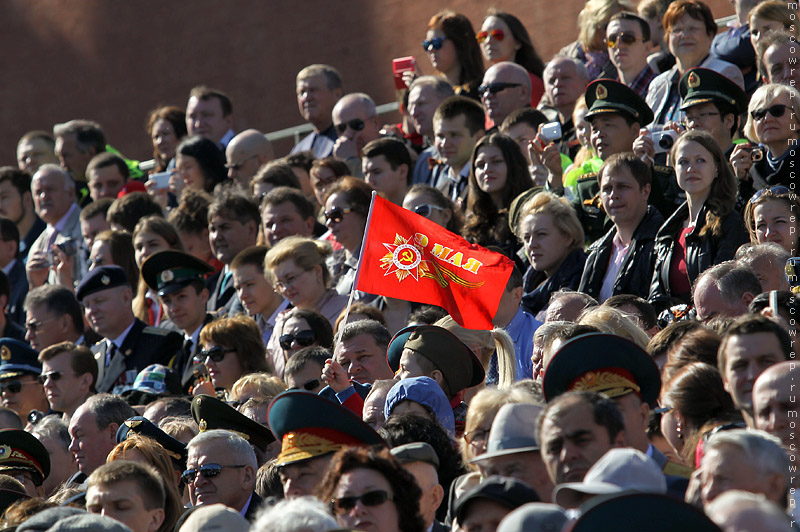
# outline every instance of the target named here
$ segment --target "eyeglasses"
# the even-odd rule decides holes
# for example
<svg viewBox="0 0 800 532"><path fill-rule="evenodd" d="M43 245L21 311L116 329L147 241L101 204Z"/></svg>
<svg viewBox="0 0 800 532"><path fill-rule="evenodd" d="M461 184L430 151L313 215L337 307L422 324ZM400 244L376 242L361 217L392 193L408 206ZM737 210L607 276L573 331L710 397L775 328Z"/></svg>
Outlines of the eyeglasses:
<svg viewBox="0 0 800 532"><path fill-rule="evenodd" d="M606 41L608 48L613 48L618 42L627 46L634 44L638 40L638 36L631 33L621 32L617 34L613 34L608 36Z"/></svg>
<svg viewBox="0 0 800 532"><path fill-rule="evenodd" d="M208 479L218 476L224 468L242 468L246 465L230 465L210 464L206 464L196 469L190 469L183 472L181 478L186 484L194 482L198 473L204 478Z"/></svg>
<svg viewBox="0 0 800 532"><path fill-rule="evenodd" d="M360 119L354 119L344 123L335 124L335 128L339 135L344 134L348 128L348 127L354 131L358 132L364 129L365 125L364 120Z"/></svg>
<svg viewBox="0 0 800 532"><path fill-rule="evenodd" d="M300 346L307 347L313 344L316 339L314 331L309 329L301 331L295 334L287 334L279 336L279 343L282 349L286 350L290 350L293 343L296 341Z"/></svg>
<svg viewBox="0 0 800 532"><path fill-rule="evenodd" d="M487 40L490 36L494 39L499 42L503 41L505 37L504 31L500 29L495 29L488 31L480 31L476 36L478 43L482 43Z"/></svg>
<svg viewBox="0 0 800 532"><path fill-rule="evenodd" d="M32 320L27 322L25 325L26 330L30 331L33 335L37 333L37 331L45 324L58 318L50 318L52 319L42 320L37 322Z"/></svg>
<svg viewBox="0 0 800 532"><path fill-rule="evenodd" d="M675 408L671 406L661 406L663 407L658 407L653 410L655 414L660 414L662 415L671 411Z"/></svg>
<svg viewBox="0 0 800 532"><path fill-rule="evenodd" d="M229 164L225 164L225 168L231 170L237 171L240 170L243 165L247 162L259 156L257 154L245 159L241 162L239 163Z"/></svg>
<svg viewBox="0 0 800 532"><path fill-rule="evenodd" d="M412 210L413 212L419 215L427 218L432 212L434 210L444 211L445 209L441 207L435 205L429 204L423 204L415 206Z"/></svg>
<svg viewBox="0 0 800 532"><path fill-rule="evenodd" d="M468 444L479 444L485 442L486 439L489 433L489 430L478 429L465 434L464 433L464 438Z"/></svg>
<svg viewBox="0 0 800 532"><path fill-rule="evenodd" d="M307 391L312 391L318 388L321 383L321 379L312 379L302 384L302 386L298 387L297 386L289 388L289 390L297 390L301 388Z"/></svg>
<svg viewBox="0 0 800 532"><path fill-rule="evenodd" d="M764 194L773 195L779 195L790 194L790 189L785 186L779 186L767 187L763 188L758 191L750 198L749 203L754 203L761 198Z"/></svg>
<svg viewBox="0 0 800 532"><path fill-rule="evenodd" d="M443 44L447 37L436 37L430 40L425 40L422 42L422 46L425 51L438 50L442 48Z"/></svg>
<svg viewBox="0 0 800 532"><path fill-rule="evenodd" d="M685 35L696 34L700 32L705 30L705 26L695 25L697 26L674 27L669 30L670 35L676 36L680 34Z"/></svg>
<svg viewBox="0 0 800 532"><path fill-rule="evenodd" d="M787 110L788 106L783 104L776 104L767 108L755 110L750 113L752 118L757 121L760 121L764 119L768 113L775 118L779 118L783 116Z"/></svg>
<svg viewBox="0 0 800 532"><path fill-rule="evenodd" d="M518 87L522 85L518 83L512 83L496 82L479 86L478 92L481 97L485 96L485 93L496 94L500 92L509 88Z"/></svg>
<svg viewBox="0 0 800 532"><path fill-rule="evenodd" d="M355 211L351 208L343 208L335 207L330 210L324 213L327 221L329 222L338 223L342 222L345 215Z"/></svg>
<svg viewBox="0 0 800 532"><path fill-rule="evenodd" d="M280 290L285 290L296 283L297 279L309 270L305 270L293 275L289 275L282 280L275 281L275 286Z"/></svg>
<svg viewBox="0 0 800 532"><path fill-rule="evenodd" d="M13 380L9 381L0 383L0 393L4 393L7 392L15 394L19 393L21 390L23 385L35 384L39 384L38 380L31 381L27 382L21 382L18 380Z"/></svg>
<svg viewBox="0 0 800 532"><path fill-rule="evenodd" d="M365 493L359 496L351 496L332 499L330 503L332 512L335 515L345 514L353 509L360 500L364 506L372 507L377 506L394 499L384 490L373 490Z"/></svg>
<svg viewBox="0 0 800 532"><path fill-rule="evenodd" d="M64 373L57 371L52 371L50 372L44 373L38 376L37 379L41 384L45 384L48 379L52 380L54 382L59 381L64 375Z"/></svg>
<svg viewBox="0 0 800 532"><path fill-rule="evenodd" d="M204 362L210 358L214 363L218 363L222 361L227 353L236 351L233 349L226 349L220 346L216 346L208 350L202 350L198 355L194 357L195 362L200 364Z"/></svg>

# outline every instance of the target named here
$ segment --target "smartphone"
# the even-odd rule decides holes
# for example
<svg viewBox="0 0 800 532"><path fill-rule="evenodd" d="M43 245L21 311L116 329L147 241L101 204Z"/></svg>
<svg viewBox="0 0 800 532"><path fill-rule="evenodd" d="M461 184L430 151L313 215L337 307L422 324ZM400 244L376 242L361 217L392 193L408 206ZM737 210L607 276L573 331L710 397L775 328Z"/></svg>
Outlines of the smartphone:
<svg viewBox="0 0 800 532"><path fill-rule="evenodd" d="M407 86L403 80L402 73L409 71L416 72L416 62L414 56L408 56L406 57L396 58L392 60L393 71L395 86L396 90L403 90L407 88Z"/></svg>
<svg viewBox="0 0 800 532"><path fill-rule="evenodd" d="M168 188L170 178L172 174L171 172L162 172L158 173L155 173L150 176L149 181L155 182L155 189L163 189Z"/></svg>

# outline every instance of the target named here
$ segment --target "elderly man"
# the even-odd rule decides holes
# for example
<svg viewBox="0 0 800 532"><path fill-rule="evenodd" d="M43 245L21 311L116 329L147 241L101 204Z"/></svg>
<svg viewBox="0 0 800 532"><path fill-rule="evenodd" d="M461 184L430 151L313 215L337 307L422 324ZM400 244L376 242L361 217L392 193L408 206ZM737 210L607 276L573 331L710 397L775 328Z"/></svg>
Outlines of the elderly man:
<svg viewBox="0 0 800 532"><path fill-rule="evenodd" d="M762 292L762 288L755 274L748 268L734 261L726 261L703 271L697 279L693 288L693 300L698 320L706 322L716 317L724 317L733 318L747 314L749 305L755 297Z"/></svg>
<svg viewBox="0 0 800 532"><path fill-rule="evenodd" d="M116 199L120 191L122 190L130 176L130 171L125 161L118 155L108 152L103 152L92 158L86 168L86 176L88 180L88 186L91 198L95 201L105 198Z"/></svg>
<svg viewBox="0 0 800 532"><path fill-rule="evenodd" d="M68 172L72 178L79 186L79 192L78 199L82 205L88 202L88 190L85 186L86 178L86 168L90 160L96 155L106 151L106 140L100 125L88 120L77 119L64 123L54 125L53 134L55 138L55 151L63 169Z"/></svg>
<svg viewBox="0 0 800 532"><path fill-rule="evenodd" d="M89 512L103 515L115 519L128 527L134 532L155 532L159 530L165 518L166 498L164 480L152 466L124 460L119 460L105 464L92 473L88 480L88 486L86 494L86 507Z"/></svg>
<svg viewBox="0 0 800 532"><path fill-rule="evenodd" d="M230 142L225 150L227 162L228 178L241 186L243 190L250 191L250 182L260 168L265 164L275 158L274 151L271 143L260 131L253 129L248 129L236 135Z"/></svg>
<svg viewBox="0 0 800 532"><path fill-rule="evenodd" d="M639 94L642 98L646 98L649 85L656 75L650 67L647 61L650 48L650 27L647 21L632 13L623 11L612 16L606 28L606 39L609 49L609 58L617 70L619 80Z"/></svg>
<svg viewBox="0 0 800 532"><path fill-rule="evenodd" d="M338 136L333 148L333 155L346 161L353 176L362 177L360 154L362 149L370 142L380 137L380 127L375 102L365 93L352 93L344 96L337 102L332 111L332 120Z"/></svg>
<svg viewBox="0 0 800 532"><path fill-rule="evenodd" d="M30 249L34 242L46 227L46 223L39 218L36 212L31 190L31 176L27 171L19 170L10 166L0 167L0 216L11 219L16 225L20 235L19 256L21 260L26 261Z"/></svg>
<svg viewBox="0 0 800 532"><path fill-rule="evenodd" d="M121 397L108 394L100 394L91 397L76 410L69 423L69 433L71 437L71 443L69 449L77 463L79 471L72 478L72 482L81 483L99 467L104 464L109 453L116 445L116 434L119 427L127 419L138 414Z"/></svg>
<svg viewBox="0 0 800 532"><path fill-rule="evenodd" d="M742 413L749 426L754 426L754 409L752 391L757 378L769 367L789 359L792 353L789 335L781 326L767 318L757 315L747 315L733 322L724 334L718 352L718 365L725 389L731 396L735 405Z"/></svg>
<svg viewBox="0 0 800 532"><path fill-rule="evenodd" d="M26 314L25 326L26 330L26 339L35 350L41 351L52 345L63 342L71 342L78 345L89 346L95 343L96 336L90 331L85 331L82 308L70 289L57 285L44 285L29 292L26 297L24 307Z"/></svg>
<svg viewBox="0 0 800 532"><path fill-rule="evenodd" d="M794 432L791 428L794 408L792 396L792 383L797 374L796 363L785 361L770 366L762 372L755 382L752 392L752 400L754 416L750 427L762 430L779 438L788 452L797 453L797 447L794 441Z"/></svg>
<svg viewBox="0 0 800 532"><path fill-rule="evenodd" d="M800 87L800 71L797 67L797 62L800 57L800 49L794 36L782 31L772 31L758 43L758 49L762 71L764 76L769 83L776 83Z"/></svg>
<svg viewBox="0 0 800 532"><path fill-rule="evenodd" d="M761 431L737 429L717 432L705 443L703 456L699 470L702 488L701 497L704 506L721 494L730 490L741 490L761 494L784 509L787 505L786 494L789 486L790 464L788 456L784 450L779 439Z"/></svg>
<svg viewBox="0 0 800 532"><path fill-rule="evenodd" d="M98 369L97 364L90 349L67 342L63 342L51 346L43 350L39 355L38 359L42 366L41 379L47 400L52 410L63 413L62 418L68 422L78 408L94 394Z"/></svg>
<svg viewBox="0 0 800 532"><path fill-rule="evenodd" d="M440 464L437 454L430 444L422 442L415 442L394 447L389 451L398 460L405 470L413 475L422 492L420 499L420 512L427 530L434 532L444 532L450 529L436 520L436 512L444 497L444 490L439 482L438 471Z"/></svg>
<svg viewBox="0 0 800 532"><path fill-rule="evenodd" d="M531 97L531 81L530 76L525 68L513 62L503 61L493 65L486 70L482 83L478 90L487 115L497 128L509 114L516 110L530 105Z"/></svg>
<svg viewBox="0 0 800 532"><path fill-rule="evenodd" d="M82 256L78 251L82 243L80 220L80 208L75 200L75 183L65 170L54 165L42 165L33 177L31 189L37 214L48 226L32 244L26 267L26 271L31 289L40 286L48 280L48 272L53 285L56 274L52 268L53 258L57 257L72 261L72 273L73 281L79 281L82 277L85 266Z"/></svg>
<svg viewBox="0 0 800 532"><path fill-rule="evenodd" d="M131 305L133 294L124 270L118 266L101 266L91 271L78 287L76 295L84 306L86 318L92 327L103 339L92 348L99 370L97 390L101 392L121 393L131 388L138 373L150 364L168 364L182 347L182 336L175 332L148 326L134 316Z"/></svg>
<svg viewBox="0 0 800 532"><path fill-rule="evenodd" d="M45 416L30 431L44 446L51 459L51 468L50 473L42 485L45 495L49 497L67 481L73 475L77 472L77 466L72 455L69 450L71 440L68 429L68 424L56 416Z"/></svg>
<svg viewBox="0 0 800 532"><path fill-rule="evenodd" d="M338 135L332 123L331 114L336 103L342 96L342 81L339 72L331 66L322 64L314 64L303 68L296 76L296 90L298 107L301 115L305 121L313 126L314 130L292 148L291 154L306 151L311 151L316 159L321 159L332 155Z"/></svg>
<svg viewBox="0 0 800 532"><path fill-rule="evenodd" d="M234 136L233 125L234 120L232 103L229 97L221 91L204 86L197 86L191 90L186 109L186 127L189 135L200 135L217 144L223 152Z"/></svg>
<svg viewBox="0 0 800 532"><path fill-rule="evenodd" d="M192 506L203 506L220 503L240 513L251 522L262 500L255 492L257 463L254 450L245 439L233 432L222 430L210 430L197 435L188 443L186 469L182 477L188 486L189 496Z"/></svg>
<svg viewBox="0 0 800 532"><path fill-rule="evenodd" d="M545 89L550 105L540 105L540 109L544 112L550 121L557 121L561 123L563 153L569 155L566 145L576 139L572 116L575 104L582 94L590 80L588 72L583 63L576 59L556 54L550 61L543 72Z"/></svg>
<svg viewBox="0 0 800 532"><path fill-rule="evenodd" d="M59 164L59 160L55 153L55 139L51 134L45 131L29 131L22 136L17 144L17 160L19 169L32 173L36 171L42 164Z"/></svg>
<svg viewBox="0 0 800 532"><path fill-rule="evenodd" d="M704 507L705 514L722 529L727 532L735 532L751 530L758 530L764 532L792 532L794 528L788 515L776 504L766 499L765 495L738 490L729 490Z"/></svg>

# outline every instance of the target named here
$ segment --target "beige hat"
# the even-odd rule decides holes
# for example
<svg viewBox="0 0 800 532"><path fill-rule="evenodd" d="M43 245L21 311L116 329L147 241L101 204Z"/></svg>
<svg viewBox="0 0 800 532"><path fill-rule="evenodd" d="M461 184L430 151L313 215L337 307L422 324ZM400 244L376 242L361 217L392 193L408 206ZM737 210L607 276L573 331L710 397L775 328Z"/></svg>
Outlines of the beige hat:
<svg viewBox="0 0 800 532"><path fill-rule="evenodd" d="M194 510L181 526L178 532L248 532L250 524L242 515L222 504L212 504L214 505L202 506Z"/></svg>

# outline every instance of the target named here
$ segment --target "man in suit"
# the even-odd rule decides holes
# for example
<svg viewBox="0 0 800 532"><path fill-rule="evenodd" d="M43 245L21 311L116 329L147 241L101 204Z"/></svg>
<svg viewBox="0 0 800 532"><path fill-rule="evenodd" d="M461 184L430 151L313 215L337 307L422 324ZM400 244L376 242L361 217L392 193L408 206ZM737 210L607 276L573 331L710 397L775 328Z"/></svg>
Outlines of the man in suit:
<svg viewBox="0 0 800 532"><path fill-rule="evenodd" d="M10 289L7 301L4 306L8 318L17 324L21 324L24 319L23 302L28 290L28 283L23 262L19 256L20 236L17 226L13 221L7 218L0 218L0 268L8 279Z"/></svg>
<svg viewBox="0 0 800 532"><path fill-rule="evenodd" d="M11 219L17 226L20 237L19 256L24 263L27 259L28 253L34 242L47 226L37 215L31 193L31 174L27 171L8 166L0 168L0 216ZM35 167L28 171L36 171Z"/></svg>
<svg viewBox="0 0 800 532"><path fill-rule="evenodd" d="M256 244L260 217L259 209L255 202L238 192L227 192L218 196L209 207L208 221L209 229L209 240L214 256L225 265L218 273L207 280L210 292L209 301L207 307L209 312L216 312L220 315L227 315L230 308L237 302L230 264L238 253L246 248Z"/></svg>
<svg viewBox="0 0 800 532"><path fill-rule="evenodd" d="M124 270L117 266L102 266L91 271L78 286L76 296L84 305L86 317L94 330L103 337L92 349L98 362L99 376L98 392L120 393L131 388L138 373L150 364L168 364L182 347L182 336L175 332L148 326L134 316L131 305L133 294Z"/></svg>
<svg viewBox="0 0 800 532"><path fill-rule="evenodd" d="M85 269L85 264L81 253L76 252L82 247L82 238L80 222L80 209L75 200L75 184L67 172L58 166L49 164L41 166L33 177L31 189L37 214L48 226L32 244L26 267L30 287L37 287L47 282L55 285L56 275L53 265L54 259L72 261L72 280L79 281ZM71 241L73 245L67 243Z"/></svg>
<svg viewBox="0 0 800 532"><path fill-rule="evenodd" d="M436 519L436 512L444 497L444 489L439 482L438 471L440 464L437 454L430 444L423 442L414 442L395 447L390 450L391 454L399 461L403 468L413 475L422 492L420 499L420 513L423 518L427 530L431 532L444 532L450 529Z"/></svg>
<svg viewBox="0 0 800 532"><path fill-rule="evenodd" d="M70 289L59 285L44 285L28 292L23 306L25 313L25 340L36 350L40 352L49 346L63 342L70 342L80 346L90 347L101 339L92 329L86 330L83 318L83 311L80 304Z"/></svg>

